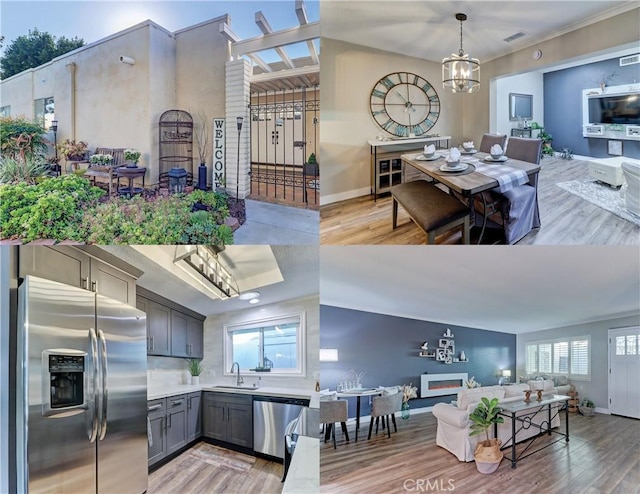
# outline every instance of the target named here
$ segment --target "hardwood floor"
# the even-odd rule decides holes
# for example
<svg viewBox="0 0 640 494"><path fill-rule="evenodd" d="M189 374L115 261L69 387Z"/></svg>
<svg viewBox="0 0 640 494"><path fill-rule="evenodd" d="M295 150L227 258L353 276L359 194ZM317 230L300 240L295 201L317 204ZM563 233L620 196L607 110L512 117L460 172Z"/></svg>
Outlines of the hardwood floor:
<svg viewBox="0 0 640 494"><path fill-rule="evenodd" d="M321 442L320 459L321 493L393 493L447 491L459 493L578 493L640 493L640 420L597 414L593 418L570 413L570 443L560 441L521 460L515 470L505 458L495 473L486 475L478 473L474 462L461 462L452 454L435 444L437 422L431 413L414 414L407 421L397 418L398 432L392 433L390 440L382 431L367 442L365 433L357 443L353 441L354 424L349 427L350 443L346 443L341 432L337 432L337 449L329 442ZM361 425L363 432L369 423ZM564 431L564 414L561 427Z"/></svg>
<svg viewBox="0 0 640 494"><path fill-rule="evenodd" d="M281 478L283 470L282 464L221 448L201 441L149 475L149 486L146 494L159 494L236 493L241 494L252 493L279 494L282 490Z"/></svg>
<svg viewBox="0 0 640 494"><path fill-rule="evenodd" d="M542 226L522 239L517 245L640 245L640 227L635 225L560 188L555 184L565 181L588 178L588 162L576 159L568 160L547 157L542 160L538 188L540 213ZM344 245L351 244L425 244L426 237L401 208L398 220L400 227L393 231L391 225L391 196L381 197L374 203L372 196L366 196L320 207L320 240L322 244ZM460 231L445 233L437 239L437 243L460 243Z"/></svg>

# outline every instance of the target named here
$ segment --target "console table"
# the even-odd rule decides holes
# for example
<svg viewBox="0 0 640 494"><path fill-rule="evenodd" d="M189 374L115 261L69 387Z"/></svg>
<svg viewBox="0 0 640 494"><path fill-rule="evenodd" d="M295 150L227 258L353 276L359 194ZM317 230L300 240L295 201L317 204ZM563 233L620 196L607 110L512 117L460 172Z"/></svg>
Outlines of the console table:
<svg viewBox="0 0 640 494"><path fill-rule="evenodd" d="M532 397L530 401L522 401L503 403L499 404L500 411L499 414L511 419L511 459L512 468L516 468L517 462L522 459L531 455L540 450L565 438L565 442L569 442L569 408L568 403L571 397L563 395L542 395L542 399L538 400ZM536 427L541 432L527 441L530 441L518 457L516 453L516 438L517 432L523 429L527 429L530 427ZM556 431L552 430L551 425L552 419L556 416L551 413L558 415L563 408L554 408L552 411L552 405L561 403L564 402L565 422L565 432ZM530 452L529 448L538 437L546 432L548 436L554 433L562 436L554 441ZM547 420L538 424L533 422L532 419L538 413L545 410L547 411ZM494 429L495 437L498 437L497 424L495 424Z"/></svg>
<svg viewBox="0 0 640 494"><path fill-rule="evenodd" d="M431 143L435 143L437 148L441 148L444 141L446 141L446 148L448 148L451 136L442 136L435 135L429 136L412 138L392 139L385 140L373 139L367 141L370 147L372 191L375 200L378 195L389 191L391 187L404 181L403 165L400 156L408 152L422 150L425 144Z"/></svg>
<svg viewBox="0 0 640 494"><path fill-rule="evenodd" d="M534 129L530 127L526 128L511 128L511 137L528 138L535 138L539 137L539 135L543 130L542 128L538 128Z"/></svg>

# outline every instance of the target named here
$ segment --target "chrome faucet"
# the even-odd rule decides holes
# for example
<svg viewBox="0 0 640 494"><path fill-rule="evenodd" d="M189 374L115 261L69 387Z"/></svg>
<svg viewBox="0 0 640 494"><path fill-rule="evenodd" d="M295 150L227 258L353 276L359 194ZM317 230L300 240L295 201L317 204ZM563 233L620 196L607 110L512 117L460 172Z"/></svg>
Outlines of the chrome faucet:
<svg viewBox="0 0 640 494"><path fill-rule="evenodd" d="M234 371L234 367L238 366L237 367L237 386L239 386L244 383L244 381L240 374L240 366L238 362L234 362L230 371L232 374Z"/></svg>

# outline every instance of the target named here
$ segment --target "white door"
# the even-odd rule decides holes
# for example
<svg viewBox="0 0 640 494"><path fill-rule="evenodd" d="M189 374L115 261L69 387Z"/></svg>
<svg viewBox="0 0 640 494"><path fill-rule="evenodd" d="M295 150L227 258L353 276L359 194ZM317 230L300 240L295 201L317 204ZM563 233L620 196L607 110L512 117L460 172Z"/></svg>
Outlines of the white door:
<svg viewBox="0 0 640 494"><path fill-rule="evenodd" d="M640 327L629 327L631 328L615 329L609 330L609 378L608 382L609 396L609 411L613 414L636 418L640 418Z"/></svg>

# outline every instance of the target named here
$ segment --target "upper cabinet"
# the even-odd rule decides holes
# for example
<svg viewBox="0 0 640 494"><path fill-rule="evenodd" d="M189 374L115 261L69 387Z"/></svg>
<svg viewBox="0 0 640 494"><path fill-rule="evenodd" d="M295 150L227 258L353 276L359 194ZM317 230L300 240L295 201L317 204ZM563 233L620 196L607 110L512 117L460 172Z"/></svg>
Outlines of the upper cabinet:
<svg viewBox="0 0 640 494"><path fill-rule="evenodd" d="M19 276L32 275L97 292L110 298L124 302L130 305L135 305L136 299L136 278L142 273L119 260L119 266L112 265L106 260L98 259L87 252L71 246L22 246L19 251ZM99 255L100 251L94 250Z"/></svg>
<svg viewBox="0 0 640 494"><path fill-rule="evenodd" d="M188 358L203 358L203 316L140 287L136 306L147 313L147 349L149 355L170 356Z"/></svg>

